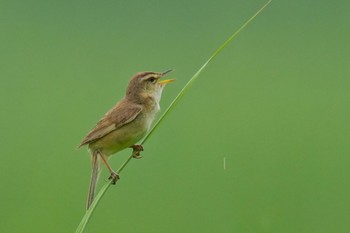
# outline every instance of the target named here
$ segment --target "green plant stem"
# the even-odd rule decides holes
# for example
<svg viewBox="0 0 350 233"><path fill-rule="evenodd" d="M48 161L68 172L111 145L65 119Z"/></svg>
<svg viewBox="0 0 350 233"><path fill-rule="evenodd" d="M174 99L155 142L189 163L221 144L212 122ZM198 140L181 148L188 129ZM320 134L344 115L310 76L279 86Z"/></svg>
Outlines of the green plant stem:
<svg viewBox="0 0 350 233"><path fill-rule="evenodd" d="M141 143L142 144L144 144L158 126L168 114L176 105L179 101L187 92L193 84L196 81L200 74L209 63L227 46L244 28L260 13L264 10L264 8L268 6L272 0L270 0L261 8L249 19L233 34L232 34L230 38L225 41L212 55L199 69L186 84L179 93L174 99L169 106L164 112L159 119L145 137Z"/></svg>
<svg viewBox="0 0 350 233"><path fill-rule="evenodd" d="M143 145L149 138L155 130L164 119L176 105L179 101L187 92L193 84L196 81L200 74L209 63L229 44L248 24L260 13L270 4L272 0L270 0L264 5L249 19L234 33L222 44L220 46L211 56L199 69L191 78L174 99L169 106L164 112L159 119L145 137L140 144ZM99 191L90 207L86 212L76 230L76 233L80 233L84 232L85 228L91 217L95 209L99 202L106 192L111 185L111 182L107 182ZM122 171L131 160L133 157L132 153L117 171L119 175Z"/></svg>

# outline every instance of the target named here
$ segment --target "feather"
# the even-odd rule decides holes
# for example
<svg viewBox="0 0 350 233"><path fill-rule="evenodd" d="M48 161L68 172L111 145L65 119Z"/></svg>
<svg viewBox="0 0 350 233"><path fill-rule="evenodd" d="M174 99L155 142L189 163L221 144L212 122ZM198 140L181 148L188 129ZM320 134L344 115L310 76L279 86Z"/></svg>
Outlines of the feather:
<svg viewBox="0 0 350 233"><path fill-rule="evenodd" d="M115 130L133 121L139 114L143 109L141 105L133 103L120 103L123 102L131 102L127 99L124 99L120 102L113 108L105 114L105 115L97 124L87 135L83 140L78 147L80 147L84 145L89 144L105 136Z"/></svg>
<svg viewBox="0 0 350 233"><path fill-rule="evenodd" d="M97 182L99 177L100 169L100 157L99 159L100 154L97 152L92 154L92 170L90 182L88 197L87 204L87 209L89 208L92 203L94 199Z"/></svg>

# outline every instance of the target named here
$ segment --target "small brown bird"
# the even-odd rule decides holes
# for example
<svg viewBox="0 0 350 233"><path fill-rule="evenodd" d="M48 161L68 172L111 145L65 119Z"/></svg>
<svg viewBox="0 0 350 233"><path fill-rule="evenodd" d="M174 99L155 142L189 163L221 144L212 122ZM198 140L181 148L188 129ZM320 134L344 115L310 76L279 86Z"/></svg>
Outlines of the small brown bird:
<svg viewBox="0 0 350 233"><path fill-rule="evenodd" d="M89 190L87 204L87 210L93 201L96 186L100 170L100 162L104 163L111 174L110 178L114 184L119 179L119 175L111 168L107 161L110 156L126 148L133 148L134 152L135 158L142 158L139 154L143 149L141 145L134 145L146 135L156 115L160 108L159 103L164 86L175 79L161 80L159 79L173 70L169 70L164 72L142 72L138 73L131 79L127 88L125 97L121 100L109 111L105 115L87 135L80 144L79 147L87 145L92 156L92 170Z"/></svg>

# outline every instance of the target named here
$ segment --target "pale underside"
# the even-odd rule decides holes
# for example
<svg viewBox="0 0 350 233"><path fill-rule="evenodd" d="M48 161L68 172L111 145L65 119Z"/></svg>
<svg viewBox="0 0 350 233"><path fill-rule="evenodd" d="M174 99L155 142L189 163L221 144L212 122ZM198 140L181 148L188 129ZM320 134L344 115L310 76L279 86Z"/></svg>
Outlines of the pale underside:
<svg viewBox="0 0 350 233"><path fill-rule="evenodd" d="M82 141L79 147L88 144L91 152L98 150L108 157L108 156L133 145L143 138L149 129L155 114L159 109L159 105L151 111L143 111L144 107L141 105L133 103L126 99L123 99L113 108L109 111L104 116Z"/></svg>

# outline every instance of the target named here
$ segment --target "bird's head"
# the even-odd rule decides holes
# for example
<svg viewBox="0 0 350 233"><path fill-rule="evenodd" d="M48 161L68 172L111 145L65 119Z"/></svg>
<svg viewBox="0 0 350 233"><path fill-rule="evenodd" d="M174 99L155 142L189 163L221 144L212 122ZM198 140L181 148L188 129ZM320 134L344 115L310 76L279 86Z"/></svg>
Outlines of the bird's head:
<svg viewBox="0 0 350 233"><path fill-rule="evenodd" d="M173 70L168 70L164 72L141 72L136 74L130 81L127 90L126 97L136 102L142 103L151 99L155 100L158 103L160 99L163 89L166 84L174 81L174 79L170 79L162 80L160 79Z"/></svg>

